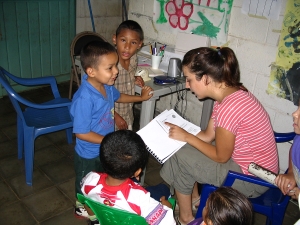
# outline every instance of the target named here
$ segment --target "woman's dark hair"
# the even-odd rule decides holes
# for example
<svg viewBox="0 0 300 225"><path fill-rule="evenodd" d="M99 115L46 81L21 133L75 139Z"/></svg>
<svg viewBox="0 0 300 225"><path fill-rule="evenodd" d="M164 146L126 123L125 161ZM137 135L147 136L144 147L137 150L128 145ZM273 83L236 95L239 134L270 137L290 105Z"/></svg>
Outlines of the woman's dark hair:
<svg viewBox="0 0 300 225"><path fill-rule="evenodd" d="M143 30L139 24L135 21L131 20L127 20L123 22L118 26L118 27L116 31L116 36L118 36L122 29L128 29L134 31L138 33L141 41L145 40L144 39L144 35Z"/></svg>
<svg viewBox="0 0 300 225"><path fill-rule="evenodd" d="M144 142L140 136L134 132L129 130L120 130L107 134L103 139L100 149L100 160L105 173L116 179L124 179L132 177L137 170L145 168L148 158L149 154L147 150Z"/></svg>
<svg viewBox="0 0 300 225"><path fill-rule="evenodd" d="M116 54L116 50L115 47L110 44L110 43L102 41L92 41L84 46L81 51L80 58L82 67L86 73L86 69L90 67L93 68L97 68L100 62L101 58L101 56L106 55L110 53L115 52Z"/></svg>
<svg viewBox="0 0 300 225"><path fill-rule="evenodd" d="M190 72L196 75L197 80L201 80L201 79L205 74L210 77L217 82L225 82L226 86L233 87L241 87L243 83L240 83L240 73L238 61L234 53L231 49L227 47L214 49L207 47L203 47L194 49L187 52L184 57L182 62L182 66L186 66Z"/></svg>
<svg viewBox="0 0 300 225"><path fill-rule="evenodd" d="M252 206L248 199L244 195L238 191L230 187L219 187L215 192L211 193L207 201L206 206L206 212L207 212L205 216L204 221L210 220L213 225L251 225L253 216Z"/></svg>

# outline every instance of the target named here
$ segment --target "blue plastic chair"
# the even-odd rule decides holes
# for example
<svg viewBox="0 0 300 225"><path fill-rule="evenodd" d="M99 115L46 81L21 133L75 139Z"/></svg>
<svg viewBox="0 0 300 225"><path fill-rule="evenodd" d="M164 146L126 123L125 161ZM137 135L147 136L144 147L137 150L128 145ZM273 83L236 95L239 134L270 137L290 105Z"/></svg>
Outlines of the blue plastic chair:
<svg viewBox="0 0 300 225"><path fill-rule="evenodd" d="M235 179L237 179L256 184L264 186L269 187L269 188L265 193L260 196L256 198L249 198L249 200L252 204L254 212L256 212L264 215L267 217L266 221L266 225L281 225L283 221L285 212L290 199L290 197L282 194L281 190L276 186L265 181L257 177L236 172L232 171L229 171L225 180L222 186L230 186L234 183ZM202 217L202 211L205 206L207 198L208 198L211 192L215 191L218 187L208 184L203 184L201 194L200 200L200 204L196 214L196 218ZM275 136L275 139L277 143L287 142L293 140L295 136L295 132L287 133L280 133L274 132Z"/></svg>
<svg viewBox="0 0 300 225"><path fill-rule="evenodd" d="M0 66L0 83L6 91L17 113L18 150L18 158L21 159L25 155L25 168L26 182L28 185L32 185L34 150L34 142L37 137L41 135L61 130L66 130L67 138L69 144L72 144L72 128L73 124L69 112L69 106L71 105L71 101L67 98L61 98L58 89L56 81L53 76L37 78L22 78L14 76ZM9 79L23 86L29 86L50 85L54 96L53 100L39 104L34 103L27 100L17 93L12 87L9 81Z"/></svg>

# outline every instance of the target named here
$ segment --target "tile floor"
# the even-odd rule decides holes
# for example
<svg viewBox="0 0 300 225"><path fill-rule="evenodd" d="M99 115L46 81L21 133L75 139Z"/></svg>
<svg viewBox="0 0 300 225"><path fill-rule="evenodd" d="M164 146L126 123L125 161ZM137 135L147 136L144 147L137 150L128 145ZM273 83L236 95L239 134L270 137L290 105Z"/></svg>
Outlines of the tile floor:
<svg viewBox="0 0 300 225"><path fill-rule="evenodd" d="M64 132L58 132L47 135L41 136L35 141L35 153L33 181L33 186L26 185L25 181L24 164L23 160L18 160L17 155L17 142L16 115L8 98L6 97L0 99L0 204L0 225L82 225L87 224L85 220L76 219L73 215L73 205L75 200L74 193L74 181L73 158L74 144L68 145L66 139ZM147 167L145 183L148 185L155 185L164 181L159 177L160 164L151 157ZM51 91L47 88L41 88L36 90L24 92L22 95L37 103L51 98ZM291 202L288 207L283 225L293 225L300 217L298 206ZM63 83L58 86L62 96L67 98L69 85L68 83ZM264 216L255 214L255 225L263 225L265 220Z"/></svg>

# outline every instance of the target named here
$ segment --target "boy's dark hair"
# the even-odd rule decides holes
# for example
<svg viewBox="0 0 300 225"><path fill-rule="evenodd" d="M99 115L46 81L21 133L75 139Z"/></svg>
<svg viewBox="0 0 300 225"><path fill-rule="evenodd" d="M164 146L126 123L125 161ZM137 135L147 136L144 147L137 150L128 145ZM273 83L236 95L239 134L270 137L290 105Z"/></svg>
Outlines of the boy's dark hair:
<svg viewBox="0 0 300 225"><path fill-rule="evenodd" d="M110 44L110 43L102 41L92 41L84 46L81 51L80 58L82 67L86 73L86 69L90 67L93 68L97 68L100 62L101 56L106 55L110 53L116 52L116 51L115 47Z"/></svg>
<svg viewBox="0 0 300 225"><path fill-rule="evenodd" d="M207 47L200 47L202 48L193 49L187 52L184 57L182 62L182 66L186 66L190 72L196 75L197 80L201 80L204 74L210 77L215 81L218 82L225 82L226 85L230 87L240 87L244 88L240 82L240 75L239 64L237 59L232 49L226 47L215 49Z"/></svg>
<svg viewBox="0 0 300 225"><path fill-rule="evenodd" d="M132 30L138 33L141 41L144 40L144 35L143 31L141 27L136 21L131 20L127 20L123 22L118 26L118 27L116 31L116 37L118 36L122 29L127 29Z"/></svg>
<svg viewBox="0 0 300 225"><path fill-rule="evenodd" d="M220 187L215 191L211 193L207 201L206 207L207 213L204 219L206 222L208 218L213 223L211 224L218 225L251 225L252 223L253 212L252 211L252 206L248 199L244 195L238 191L230 187Z"/></svg>
<svg viewBox="0 0 300 225"><path fill-rule="evenodd" d="M129 130L119 130L109 134L105 136L101 144L100 151L100 160L105 173L116 179L124 179L132 177L137 170L141 168L142 169L145 167L148 159L148 155L149 155L144 142L140 136L134 132Z"/></svg>

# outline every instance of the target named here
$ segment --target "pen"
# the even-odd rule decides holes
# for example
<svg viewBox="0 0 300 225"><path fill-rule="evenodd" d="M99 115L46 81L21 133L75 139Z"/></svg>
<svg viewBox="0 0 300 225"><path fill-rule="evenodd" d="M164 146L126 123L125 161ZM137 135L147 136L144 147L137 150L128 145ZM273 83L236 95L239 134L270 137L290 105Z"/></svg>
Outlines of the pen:
<svg viewBox="0 0 300 225"><path fill-rule="evenodd" d="M150 55L154 54L153 53L152 45L148 46L150 47Z"/></svg>

